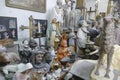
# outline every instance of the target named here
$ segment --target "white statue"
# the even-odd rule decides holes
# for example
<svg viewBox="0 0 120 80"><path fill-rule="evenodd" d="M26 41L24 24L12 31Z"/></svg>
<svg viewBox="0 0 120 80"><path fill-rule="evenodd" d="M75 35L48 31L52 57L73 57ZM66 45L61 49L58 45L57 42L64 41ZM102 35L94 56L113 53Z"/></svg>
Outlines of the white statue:
<svg viewBox="0 0 120 80"><path fill-rule="evenodd" d="M70 0L66 0L66 4L64 5L63 6L63 27L69 27L69 14L71 10L71 1Z"/></svg>
<svg viewBox="0 0 120 80"><path fill-rule="evenodd" d="M71 9L72 9L69 14L69 27L78 27L78 23L80 19L81 13L82 12L78 9L76 9L76 0L71 0Z"/></svg>
<svg viewBox="0 0 120 80"><path fill-rule="evenodd" d="M50 19L56 18L59 23L60 21L60 24L63 24L63 15L62 2L61 0L57 0L56 4L57 5L53 8L51 17L53 17Z"/></svg>
<svg viewBox="0 0 120 80"><path fill-rule="evenodd" d="M48 28L47 29L47 36L50 41L50 45L54 46L55 38L56 35L61 36L60 32L56 24L56 19L55 17L52 21L52 22Z"/></svg>
<svg viewBox="0 0 120 80"><path fill-rule="evenodd" d="M89 33L87 29L88 24L87 23L85 20L83 20L81 25L82 25L78 30L77 34L78 40L77 39L77 44L79 48L85 48L86 47L87 39L87 33Z"/></svg>

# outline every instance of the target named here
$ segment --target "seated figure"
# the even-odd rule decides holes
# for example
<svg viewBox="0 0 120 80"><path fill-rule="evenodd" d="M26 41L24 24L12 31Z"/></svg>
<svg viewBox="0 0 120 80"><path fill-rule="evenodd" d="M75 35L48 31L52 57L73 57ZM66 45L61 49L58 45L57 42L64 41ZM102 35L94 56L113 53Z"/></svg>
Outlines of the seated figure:
<svg viewBox="0 0 120 80"><path fill-rule="evenodd" d="M77 53L79 50L82 51L83 54L84 52L85 47L86 49L87 37L88 32L89 33L87 29L88 24L87 24L85 20L83 20L82 23L79 23L79 27L77 33L77 39L78 37L77 42Z"/></svg>
<svg viewBox="0 0 120 80"><path fill-rule="evenodd" d="M57 56L59 61L61 61L61 59L65 57L69 57L70 56L70 52L67 46L67 35L63 34L62 37L61 44L60 42L60 47L57 52Z"/></svg>

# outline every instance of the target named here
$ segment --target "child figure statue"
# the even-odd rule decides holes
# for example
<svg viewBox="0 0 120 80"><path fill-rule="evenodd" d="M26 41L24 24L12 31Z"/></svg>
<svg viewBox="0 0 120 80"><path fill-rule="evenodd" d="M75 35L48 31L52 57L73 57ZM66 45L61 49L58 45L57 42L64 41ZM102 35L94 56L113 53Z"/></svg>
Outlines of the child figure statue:
<svg viewBox="0 0 120 80"><path fill-rule="evenodd" d="M70 52L67 45L67 39L68 39L66 34L64 33L62 36L62 41L61 39L60 47L57 52L57 56L59 61L63 60L62 59L62 58L67 57L71 56L70 55Z"/></svg>

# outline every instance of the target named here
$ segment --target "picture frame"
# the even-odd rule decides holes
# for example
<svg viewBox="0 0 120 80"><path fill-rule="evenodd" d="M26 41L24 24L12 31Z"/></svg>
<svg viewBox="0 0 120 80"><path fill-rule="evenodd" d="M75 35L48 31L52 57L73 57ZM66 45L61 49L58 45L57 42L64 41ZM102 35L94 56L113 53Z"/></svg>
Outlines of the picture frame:
<svg viewBox="0 0 120 80"><path fill-rule="evenodd" d="M76 5L77 9L79 7L80 8L81 7L85 7L84 3L86 2L83 0L77 0Z"/></svg>
<svg viewBox="0 0 120 80"><path fill-rule="evenodd" d="M13 17L6 17L0 16L0 40L5 39L12 39L15 40L13 41L18 40L17 31L17 18Z"/></svg>
<svg viewBox="0 0 120 80"><path fill-rule="evenodd" d="M40 32L40 37L46 37L47 24L49 22L46 20L34 19L33 24L35 27L39 27L37 29L33 29L32 33L32 37L35 38L39 38L38 32L39 34Z"/></svg>
<svg viewBox="0 0 120 80"><path fill-rule="evenodd" d="M27 10L39 12L44 13L46 12L46 0L5 0L6 6L16 8Z"/></svg>

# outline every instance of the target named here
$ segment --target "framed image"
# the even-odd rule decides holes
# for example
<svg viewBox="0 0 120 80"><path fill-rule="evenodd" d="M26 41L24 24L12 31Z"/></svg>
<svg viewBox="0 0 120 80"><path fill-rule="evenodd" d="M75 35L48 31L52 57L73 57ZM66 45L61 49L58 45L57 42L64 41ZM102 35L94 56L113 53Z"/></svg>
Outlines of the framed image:
<svg viewBox="0 0 120 80"><path fill-rule="evenodd" d="M11 7L23 9L28 10L39 12L44 13L46 12L46 0L6 0L6 6Z"/></svg>
<svg viewBox="0 0 120 80"><path fill-rule="evenodd" d="M84 5L85 1L86 0L77 0L76 7L85 7L85 3Z"/></svg>
<svg viewBox="0 0 120 80"><path fill-rule="evenodd" d="M37 29L33 29L33 30L32 34L33 38L38 38L38 37L37 33L41 33L41 37L46 37L47 24L47 20L44 20L34 19L33 24L35 27L39 27Z"/></svg>
<svg viewBox="0 0 120 80"><path fill-rule="evenodd" d="M18 38L17 33L17 18L13 17L4 17L0 16L0 39L10 39L8 38L15 40L19 39Z"/></svg>

